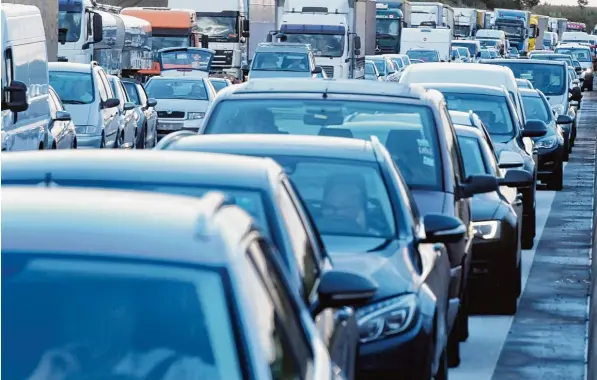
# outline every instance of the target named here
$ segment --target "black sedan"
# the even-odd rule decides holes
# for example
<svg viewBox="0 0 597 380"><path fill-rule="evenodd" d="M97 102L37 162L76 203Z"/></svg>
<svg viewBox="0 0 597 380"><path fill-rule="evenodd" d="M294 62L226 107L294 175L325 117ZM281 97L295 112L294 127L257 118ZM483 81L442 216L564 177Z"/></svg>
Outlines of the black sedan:
<svg viewBox="0 0 597 380"><path fill-rule="evenodd" d="M271 160L227 155L139 150L134 152L113 152L109 154L87 150L74 155L67 151L50 154L43 152L27 152L12 154L2 161L2 185L34 185L47 182L61 186L111 188L181 194L197 197L213 190L223 191L236 203L252 215L262 228L265 234L275 245L288 269L289 280L310 310L330 351L332 359L349 378L353 377L359 339L359 331L353 310L345 308L320 310L316 295L323 275L332 269L330 259L321 241L317 230L281 167ZM102 202L95 198L89 202Z"/></svg>
<svg viewBox="0 0 597 380"><path fill-rule="evenodd" d="M524 170L510 168L503 177L494 154L480 131L474 127L457 126L456 131L464 160L466 175L491 175L498 178L502 186L496 192L474 195L472 205L474 235L473 246L473 259L471 275L471 289L472 305L479 306L497 305L501 312L514 315L517 309L517 301L521 288L521 249L522 201L514 187L531 186L533 178L531 174ZM504 152L503 156L518 155L512 152ZM487 296L487 290L492 291L493 295ZM521 166L523 158L517 156ZM510 164L516 164L512 158Z"/></svg>
<svg viewBox="0 0 597 380"><path fill-rule="evenodd" d="M549 103L543 94L538 90L531 90L521 89L520 91L522 96L524 109L528 119L538 120L545 123L547 128L547 133L543 136L533 138L534 142L534 146L537 151L538 157L538 179L542 182L546 184L549 189L556 190L561 190L563 187L563 162L568 160L569 154L569 143L568 136L560 126L563 124L571 124L573 119L566 115L559 115L556 120L551 110Z"/></svg>
<svg viewBox="0 0 597 380"><path fill-rule="evenodd" d="M201 199L152 193L90 189L76 189L2 186L2 291L2 340L12 348L3 353L2 375L11 379L215 379L235 380L290 379L338 379L337 372L305 306L292 288L278 254L261 232L255 220L238 207L226 203L223 193L207 194ZM321 279L317 294L320 308L362 305L375 291L375 283L354 273L328 271Z"/></svg>
<svg viewBox="0 0 597 380"><path fill-rule="evenodd" d="M362 339L359 349L359 379L447 379L446 347L448 334L458 311L458 300L449 300L450 272L449 260L442 247L431 243L449 243L463 238L465 229L461 221L456 218L439 214L428 214L422 217L391 157L383 145L375 137L372 141L331 137L284 135L229 134L184 137L161 141L160 147L169 150L219 152L271 157L285 168L313 216L329 252L336 267L370 276L377 282L379 287L375 298L367 305L356 311Z"/></svg>

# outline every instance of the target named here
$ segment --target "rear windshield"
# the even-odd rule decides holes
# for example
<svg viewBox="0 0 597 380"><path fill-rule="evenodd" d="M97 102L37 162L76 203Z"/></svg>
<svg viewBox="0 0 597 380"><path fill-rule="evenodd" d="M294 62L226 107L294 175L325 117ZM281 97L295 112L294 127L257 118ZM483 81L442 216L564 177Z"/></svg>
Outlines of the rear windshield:
<svg viewBox="0 0 597 380"><path fill-rule="evenodd" d="M437 52L438 51L424 50L412 50L407 52L407 56L408 55L410 59L417 59L421 60L425 62L439 62L439 56Z"/></svg>
<svg viewBox="0 0 597 380"><path fill-rule="evenodd" d="M268 52L257 52L253 60L253 64L251 70L262 71L281 71L304 72L309 72L309 59L307 54Z"/></svg>
<svg viewBox="0 0 597 380"><path fill-rule="evenodd" d="M468 43L452 42L452 46L459 47L463 47L468 49L471 54L472 55L476 55L477 51L477 45L472 43Z"/></svg>
<svg viewBox="0 0 597 380"><path fill-rule="evenodd" d="M531 96L522 96L523 104L527 118L528 119L540 120L547 123L551 121L551 111L549 106L545 103L541 97Z"/></svg>
<svg viewBox="0 0 597 380"><path fill-rule="evenodd" d="M64 104L89 104L93 102L95 97L92 75L90 72L78 72L56 71L49 71L49 78L50 84L55 90Z"/></svg>
<svg viewBox="0 0 597 380"><path fill-rule="evenodd" d="M150 80L146 87L146 91L149 97L159 99L173 99L196 100L208 100L207 91L203 80L180 80L167 78L169 79L154 79Z"/></svg>
<svg viewBox="0 0 597 380"><path fill-rule="evenodd" d="M590 49L574 48L567 48L561 47L563 48L556 48L555 53L560 54L564 54L571 55L574 59L579 61L580 62L591 62L591 58Z"/></svg>
<svg viewBox="0 0 597 380"><path fill-rule="evenodd" d="M513 72L516 78L527 79L532 83L533 87L543 92L546 96L555 95L561 95L567 92L566 80L567 76L565 66L549 64L533 63L529 62L522 63L500 62L499 64L510 68Z"/></svg>

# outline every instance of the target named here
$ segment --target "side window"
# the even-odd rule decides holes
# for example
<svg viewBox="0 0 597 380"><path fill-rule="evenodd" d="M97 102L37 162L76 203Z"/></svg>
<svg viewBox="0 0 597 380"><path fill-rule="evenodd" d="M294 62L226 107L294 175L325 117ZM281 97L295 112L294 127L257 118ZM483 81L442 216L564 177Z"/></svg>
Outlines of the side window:
<svg viewBox="0 0 597 380"><path fill-rule="evenodd" d="M278 193L278 200L289 235L294 253L297 265L301 273L303 285L304 296L306 297L305 302L309 299L313 290L319 272L318 262L315 256L314 248L306 232L305 227L301 219L293 201L285 186L280 186Z"/></svg>
<svg viewBox="0 0 597 380"><path fill-rule="evenodd" d="M144 89L141 85L136 85L138 92L140 103L140 105L146 106L147 104L147 100L148 98L146 93Z"/></svg>
<svg viewBox="0 0 597 380"><path fill-rule="evenodd" d="M48 99L50 107L51 114L54 116L56 112L56 111L60 110L56 96L53 90L50 90L49 93L49 97Z"/></svg>
<svg viewBox="0 0 597 380"><path fill-rule="evenodd" d="M100 69L99 68L98 73L101 81L105 89L106 95L107 93L107 98L115 98L116 96L112 90L106 75L104 71Z"/></svg>
<svg viewBox="0 0 597 380"><path fill-rule="evenodd" d="M94 76L95 85L97 86L98 91L101 101L106 101L108 98L108 94L106 90L106 86L105 86L101 77L100 71L94 71L95 75Z"/></svg>
<svg viewBox="0 0 597 380"><path fill-rule="evenodd" d="M123 96L125 100L125 102L131 102L130 98L129 97L127 92L122 84L123 83L119 83L118 85Z"/></svg>
<svg viewBox="0 0 597 380"><path fill-rule="evenodd" d="M135 84L131 83L126 83L128 84L124 85L126 92L127 96L131 99L131 101L137 105L143 105L140 101L139 95L138 95L137 91L137 87Z"/></svg>
<svg viewBox="0 0 597 380"><path fill-rule="evenodd" d="M456 178L457 183L464 181L465 177L463 170L463 165L459 147L451 120L451 119L447 110L445 104L441 106L441 113L442 122L450 126L450 128L445 130L446 137L448 144L449 153L451 157L451 161L453 168L454 174Z"/></svg>
<svg viewBox="0 0 597 380"><path fill-rule="evenodd" d="M307 364L304 359L312 356L308 342L301 330L297 331L297 327L302 325L296 305L297 299L288 291L287 284L282 281L281 267L270 261L274 253L270 251L267 243L261 240L252 242L249 246L246 256L248 263L245 275L245 285L252 299L260 304L254 309L259 313L257 329L262 346L268 354L272 378L281 380L306 378Z"/></svg>

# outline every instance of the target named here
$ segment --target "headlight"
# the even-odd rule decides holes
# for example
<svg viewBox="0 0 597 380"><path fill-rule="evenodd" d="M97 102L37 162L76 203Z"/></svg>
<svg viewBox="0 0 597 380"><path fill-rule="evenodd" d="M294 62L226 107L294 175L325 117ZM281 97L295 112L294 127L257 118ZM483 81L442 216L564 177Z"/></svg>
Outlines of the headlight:
<svg viewBox="0 0 597 380"><path fill-rule="evenodd" d="M535 147L538 148L542 148L549 149L554 147L557 145L557 141L555 137L548 137L535 141Z"/></svg>
<svg viewBox="0 0 597 380"><path fill-rule="evenodd" d="M359 327L360 337L360 342L365 343L390 337L399 333L411 326L415 315L417 303L417 297L413 294L408 294L375 303L361 308L356 311L357 322Z"/></svg>
<svg viewBox="0 0 597 380"><path fill-rule="evenodd" d="M474 237L485 240L490 240L499 239L500 235L500 221L493 220L491 221L487 221L473 222Z"/></svg>
<svg viewBox="0 0 597 380"><path fill-rule="evenodd" d="M557 115L561 115L565 114L564 110L564 106L560 104L559 105L553 106L552 109Z"/></svg>
<svg viewBox="0 0 597 380"><path fill-rule="evenodd" d="M76 126L75 129L76 129L76 133L81 134L93 134L97 132L98 130L97 126L90 125L88 126Z"/></svg>
<svg viewBox="0 0 597 380"><path fill-rule="evenodd" d="M189 112L187 116L188 121L189 120L192 120L203 119L205 115L205 113L203 112Z"/></svg>

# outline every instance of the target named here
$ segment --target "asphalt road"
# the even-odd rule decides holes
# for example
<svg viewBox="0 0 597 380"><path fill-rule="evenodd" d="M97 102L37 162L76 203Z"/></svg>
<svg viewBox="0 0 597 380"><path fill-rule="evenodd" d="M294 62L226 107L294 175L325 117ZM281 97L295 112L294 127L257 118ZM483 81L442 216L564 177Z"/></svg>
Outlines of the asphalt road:
<svg viewBox="0 0 597 380"><path fill-rule="evenodd" d="M564 170L564 190L559 192L540 190L537 197L537 234L534 250L523 250L523 294L519 301L518 313L514 316L475 316L471 319L469 340L461 345L462 361L461 366L450 371L450 380L585 380L587 349L588 321L588 299L591 282L590 274L593 219L596 126L597 122L597 94L585 92L579 119L577 140L572 155ZM588 379L597 378L589 375Z"/></svg>

